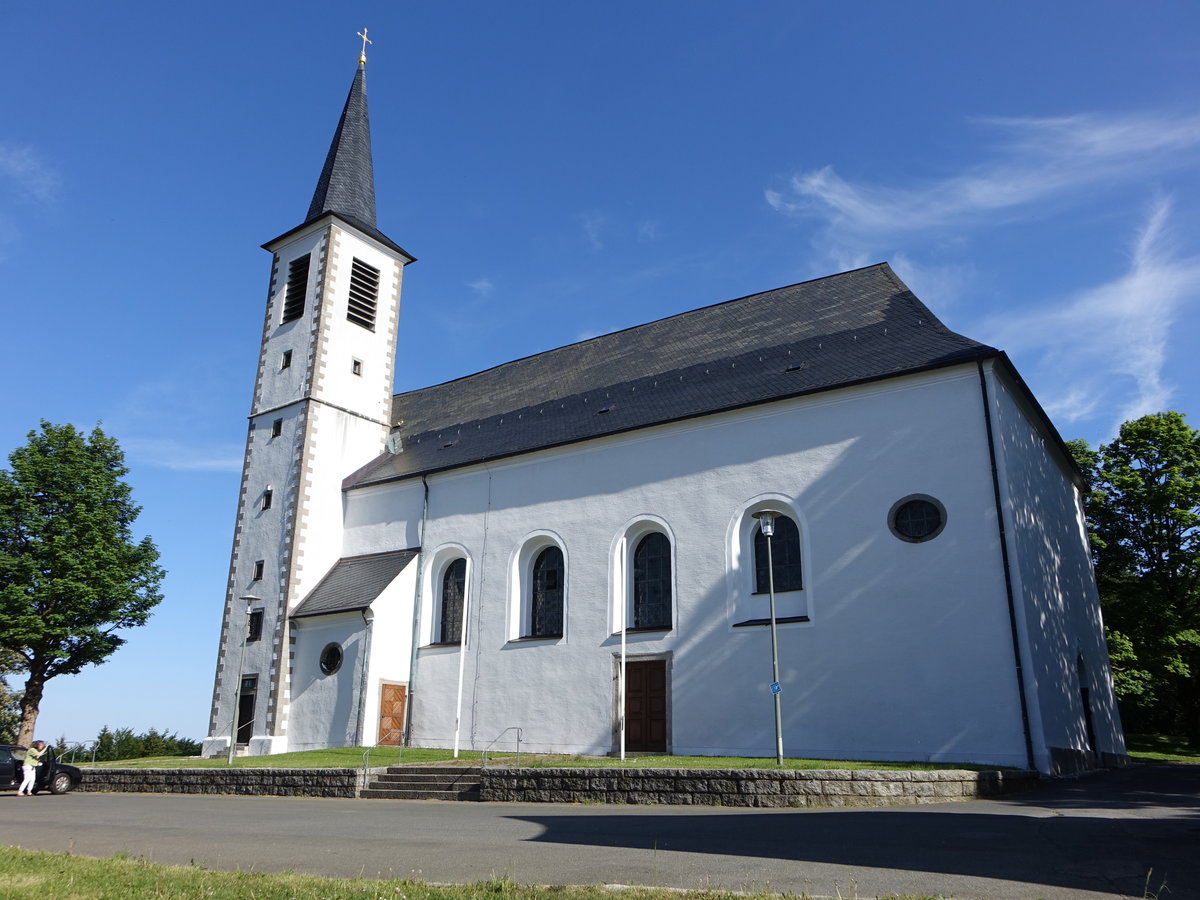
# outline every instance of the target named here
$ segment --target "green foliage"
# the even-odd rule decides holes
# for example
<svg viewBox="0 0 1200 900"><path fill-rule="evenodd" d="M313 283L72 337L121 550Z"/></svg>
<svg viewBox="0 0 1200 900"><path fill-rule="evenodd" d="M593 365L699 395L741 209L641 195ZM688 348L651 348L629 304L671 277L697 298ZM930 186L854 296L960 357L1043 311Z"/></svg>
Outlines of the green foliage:
<svg viewBox="0 0 1200 900"><path fill-rule="evenodd" d="M12 692L4 679L0 677L0 743L15 743L20 720L20 694Z"/></svg>
<svg viewBox="0 0 1200 900"><path fill-rule="evenodd" d="M131 527L141 509L132 501L130 488L122 479L128 473L120 447L98 427L87 435L71 426L42 422L39 431L29 432L27 443L10 453L11 470L0 470L0 650L12 656L15 669L26 675L22 704L21 738L31 737L46 680L104 662L124 641L119 630L143 625L162 598L158 588L164 572L157 564L158 554L150 538L134 539Z"/></svg>
<svg viewBox="0 0 1200 900"><path fill-rule="evenodd" d="M1093 451L1079 440L1069 445L1091 484L1085 501L1117 692L1126 723L1139 730L1182 731L1200 746L1200 432L1187 425L1182 414L1164 411L1124 423L1116 440Z"/></svg>
<svg viewBox="0 0 1200 900"><path fill-rule="evenodd" d="M149 757L187 757L199 755L201 748L200 742L152 728L143 734L135 734L131 728L119 728L113 732L105 725L99 733L94 744L94 760L98 762L137 759Z"/></svg>

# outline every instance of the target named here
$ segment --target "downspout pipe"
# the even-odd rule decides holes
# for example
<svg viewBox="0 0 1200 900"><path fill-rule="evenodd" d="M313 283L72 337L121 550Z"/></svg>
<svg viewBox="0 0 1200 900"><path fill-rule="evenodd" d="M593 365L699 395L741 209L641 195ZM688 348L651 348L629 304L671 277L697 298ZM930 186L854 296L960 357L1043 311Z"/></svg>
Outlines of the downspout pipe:
<svg viewBox="0 0 1200 900"><path fill-rule="evenodd" d="M989 395L983 361L977 360L978 371L992 480L996 519L1004 577L1017 684L1019 696L1027 764L1028 770L1036 770L1027 698L1025 676L1022 660L1020 633L1017 616L1006 530Z"/></svg>
<svg viewBox="0 0 1200 900"><path fill-rule="evenodd" d="M418 539L418 564L416 574L416 590L414 600L413 623L411 638L409 673L408 678L408 693L405 705L405 718L403 739L411 735L411 729L415 696L416 668L417 654L420 636L423 586L423 573L425 561L425 533L429 507L429 488L427 477L422 474L423 496L423 506Z"/></svg>

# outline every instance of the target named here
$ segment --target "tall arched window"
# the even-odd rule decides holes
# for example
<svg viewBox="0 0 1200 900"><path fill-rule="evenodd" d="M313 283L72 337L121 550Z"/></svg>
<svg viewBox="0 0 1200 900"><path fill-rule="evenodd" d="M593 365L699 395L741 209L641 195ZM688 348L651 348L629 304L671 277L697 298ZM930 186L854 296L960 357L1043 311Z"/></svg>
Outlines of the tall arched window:
<svg viewBox="0 0 1200 900"><path fill-rule="evenodd" d="M440 642L450 644L461 643L463 610L465 591L466 562L464 558L458 558L447 566L442 579L440 614Z"/></svg>
<svg viewBox="0 0 1200 900"><path fill-rule="evenodd" d="M779 515L774 522L774 533L771 539L771 554L774 572L774 588L776 592L798 591L802 589L800 539L796 523L789 516ZM754 532L755 593L768 593L769 589L767 539L756 522Z"/></svg>
<svg viewBox="0 0 1200 900"><path fill-rule="evenodd" d="M560 637L563 633L563 615L565 579L565 566L562 551L556 546L545 547L537 556L532 569L530 613L530 637Z"/></svg>
<svg viewBox="0 0 1200 900"><path fill-rule="evenodd" d="M633 628L638 629L671 629L672 584L671 569L671 549L669 539L660 532L650 532L638 541L633 556Z"/></svg>

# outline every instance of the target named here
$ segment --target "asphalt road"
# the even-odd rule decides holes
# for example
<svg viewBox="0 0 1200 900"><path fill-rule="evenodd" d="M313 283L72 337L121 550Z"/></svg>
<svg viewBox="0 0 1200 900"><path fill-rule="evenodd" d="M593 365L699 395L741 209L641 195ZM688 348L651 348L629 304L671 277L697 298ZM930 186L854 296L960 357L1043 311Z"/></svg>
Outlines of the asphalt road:
<svg viewBox="0 0 1200 900"><path fill-rule="evenodd" d="M162 863L199 863L212 868L293 871L336 876L413 877L436 882L468 882L503 875L524 883L665 885L675 887L773 891L833 897L926 893L965 898L1072 900L1159 895L1162 900L1200 899L1200 766L1141 766L1059 783L1007 799L872 810L745 810L724 808L511 804L132 794L0 795L0 843L95 856L122 851Z"/></svg>

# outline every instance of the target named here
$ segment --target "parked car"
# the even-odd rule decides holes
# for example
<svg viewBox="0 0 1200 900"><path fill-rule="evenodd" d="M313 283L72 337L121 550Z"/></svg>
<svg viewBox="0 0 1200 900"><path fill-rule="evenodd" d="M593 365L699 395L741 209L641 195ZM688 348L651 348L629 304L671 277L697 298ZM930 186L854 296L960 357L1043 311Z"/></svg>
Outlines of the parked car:
<svg viewBox="0 0 1200 900"><path fill-rule="evenodd" d="M48 790L54 794L64 794L78 787L82 779L81 770L77 767L59 762L53 747L48 747L38 768L33 791ZM26 748L18 745L0 745L0 790L18 788L23 780L23 764Z"/></svg>

